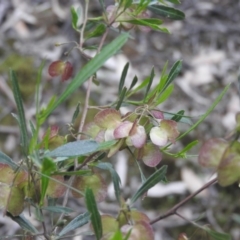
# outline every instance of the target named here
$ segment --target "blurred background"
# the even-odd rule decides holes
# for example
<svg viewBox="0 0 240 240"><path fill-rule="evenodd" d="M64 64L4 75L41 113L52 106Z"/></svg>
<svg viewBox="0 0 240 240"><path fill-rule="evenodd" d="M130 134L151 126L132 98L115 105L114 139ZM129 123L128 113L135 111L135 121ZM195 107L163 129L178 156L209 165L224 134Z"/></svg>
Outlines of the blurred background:
<svg viewBox="0 0 240 240"><path fill-rule="evenodd" d="M171 159L167 157L160 163L169 165L168 175L169 185L160 185L148 192L150 197L139 203L136 207L144 210L151 219L166 211L189 194L195 191L211 178L214 173L199 166L197 162L197 153L203 141L213 137L224 137L234 128L235 120L235 115L239 110L239 95L237 82L239 70L240 54L240 0L214 0L210 1L182 0L181 4L176 7L184 12L186 16L185 21L175 21L164 19L164 26L168 28L171 34L152 31L146 34L136 29L131 33L131 38L120 53L108 61L98 74L101 86L94 86L91 98L93 102L102 105L108 103L116 98L118 84L121 72L126 62L130 61L130 68L127 80L130 82L135 74L141 80L148 76L153 66L156 72L155 85L158 80L165 63L169 62L169 68L178 60L182 60L183 66L181 73L175 81L175 89L171 97L158 108L162 110L175 113L180 110L185 110L185 114L192 117L193 122L208 109L226 85L232 82L230 89L220 103L206 120L194 131L177 143L175 148L180 149L197 138L200 142L187 159ZM75 46L71 43L56 47L55 43L66 43L70 41L79 41L79 36L71 27L70 6L84 8L84 0L0 0L0 150L12 157L16 161L20 161L21 155L19 148L19 132L16 122L11 113L16 113L16 106L14 101L8 76L9 67L14 69L17 73L25 105L27 120L34 118L35 107L34 102L34 88L38 69L43 59L47 59L43 73L42 88L42 106L46 105L53 94L59 94L67 86L68 82L61 83L58 79L52 79L47 72L47 68L50 62L60 59L66 60L65 53ZM234 239L240 240L239 187L235 185L225 188L215 185L192 200L180 209L180 213L190 220L196 220L201 225L208 224L216 230L230 233ZM155 240L176 240L179 233L186 232L191 239L211 239L205 233L177 217L170 217L157 223L153 226L156 233ZM48 120L48 125L58 124L63 133L67 133L69 123L78 101L84 101L85 85L63 104ZM121 152L114 161L123 183L123 191L126 197L140 185L140 177L133 164L129 163L125 154ZM8 218L0 216L0 236L22 233L18 226L14 224ZM86 62L76 48L70 54L68 59L73 65L76 74ZM100 204L101 210L107 214L110 209L115 215L117 207L112 198L112 191L110 185L108 201ZM98 0L90 0L90 16L98 16L101 10ZM70 204L81 212L82 204L77 200L72 199ZM116 36L116 32L110 32L108 42ZM89 45L97 44L99 39L89 40ZM147 168L143 170L147 176L153 171ZM115 1L105 1L107 6ZM187 129L183 124L180 129ZM35 220L36 227L40 224ZM78 237L68 239L82 239Z"/></svg>

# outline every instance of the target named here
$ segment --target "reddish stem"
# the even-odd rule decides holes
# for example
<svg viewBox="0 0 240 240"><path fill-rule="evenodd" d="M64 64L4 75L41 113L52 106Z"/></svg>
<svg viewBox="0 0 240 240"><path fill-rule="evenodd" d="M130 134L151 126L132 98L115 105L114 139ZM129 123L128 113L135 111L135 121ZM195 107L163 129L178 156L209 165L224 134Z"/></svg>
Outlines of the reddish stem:
<svg viewBox="0 0 240 240"><path fill-rule="evenodd" d="M192 194L190 195L180 202L173 207L164 214L159 216L151 221L150 222L151 225L161 220L177 213L177 210L187 202L201 192L205 189L214 184L217 182L217 178L214 178L203 186L198 190Z"/></svg>

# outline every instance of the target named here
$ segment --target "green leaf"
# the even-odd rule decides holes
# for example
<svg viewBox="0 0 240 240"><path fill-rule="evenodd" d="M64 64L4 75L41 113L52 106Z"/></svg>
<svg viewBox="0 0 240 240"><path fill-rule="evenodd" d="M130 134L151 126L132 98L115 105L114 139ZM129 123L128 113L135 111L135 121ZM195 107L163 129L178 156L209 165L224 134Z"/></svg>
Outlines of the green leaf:
<svg viewBox="0 0 240 240"><path fill-rule="evenodd" d="M112 178L115 194L116 198L120 204L120 198L121 192L120 188L121 180L118 174L113 167L111 163L101 162L100 162L95 165L96 167L104 170L108 170L110 173Z"/></svg>
<svg viewBox="0 0 240 240"><path fill-rule="evenodd" d="M42 207L43 210L56 213L70 213L74 211L73 209L67 207L57 206L48 206L46 207Z"/></svg>
<svg viewBox="0 0 240 240"><path fill-rule="evenodd" d="M73 125L75 121L79 114L80 110L80 103L78 103L73 115L71 122Z"/></svg>
<svg viewBox="0 0 240 240"><path fill-rule="evenodd" d="M40 205L43 205L49 181L49 177L51 174L51 173L55 171L56 167L55 163L49 158L45 157L43 160L42 165L42 169L41 174L42 172L41 183L41 194Z"/></svg>
<svg viewBox="0 0 240 240"><path fill-rule="evenodd" d="M119 230L116 232L115 233L111 238L110 240L124 240L122 234L120 230Z"/></svg>
<svg viewBox="0 0 240 240"><path fill-rule="evenodd" d="M167 79L167 75L165 75L166 69L167 71L168 62L166 62L162 71L161 76L161 77L158 84L148 95L148 96L147 100L151 99L151 98L162 90L165 84Z"/></svg>
<svg viewBox="0 0 240 240"><path fill-rule="evenodd" d="M171 119L172 120L177 121L175 122L179 122L182 118L184 115L184 110L181 110L175 114Z"/></svg>
<svg viewBox="0 0 240 240"><path fill-rule="evenodd" d="M158 92L162 92L163 89L166 83L168 75L166 75L166 73L168 65L168 61L167 61L164 66L162 71L159 83L157 89L158 87Z"/></svg>
<svg viewBox="0 0 240 240"><path fill-rule="evenodd" d="M7 216L11 218L14 221L19 224L20 227L26 231L34 234L38 234L39 233L37 229L25 218L23 214L22 214L18 216L13 216L8 212L7 211Z"/></svg>
<svg viewBox="0 0 240 240"><path fill-rule="evenodd" d="M119 99L117 103L116 110L119 110L125 97L127 92L127 88L125 86L121 92Z"/></svg>
<svg viewBox="0 0 240 240"><path fill-rule="evenodd" d="M174 85L172 84L168 86L162 94L161 93L159 97L157 97L157 101L154 105L156 106L160 104L169 98L174 89Z"/></svg>
<svg viewBox="0 0 240 240"><path fill-rule="evenodd" d="M72 26L74 30L79 31L78 27L78 23L81 12L80 12L81 10L79 6L76 10L74 7L71 7L71 18Z"/></svg>
<svg viewBox="0 0 240 240"><path fill-rule="evenodd" d="M129 22L133 24L147 26L156 25L160 25L164 22L162 20L154 18L143 18L141 19L142 18L138 19L127 20L127 22Z"/></svg>
<svg viewBox="0 0 240 240"><path fill-rule="evenodd" d="M175 4L179 4L182 3L178 0L166 0L167 1Z"/></svg>
<svg viewBox="0 0 240 240"><path fill-rule="evenodd" d="M212 230L206 227L203 227L204 230L212 237L216 240L232 240L231 236L228 234L224 233L220 233Z"/></svg>
<svg viewBox="0 0 240 240"><path fill-rule="evenodd" d="M56 98L57 98L54 94L49 101L46 107L46 108L41 109L41 110L38 116L36 117L38 117L37 121L38 121L40 125L44 123L48 115L45 114L50 111L54 106L56 103Z"/></svg>
<svg viewBox="0 0 240 240"><path fill-rule="evenodd" d="M6 164L10 166L13 170L16 170L20 167L14 162L13 162L11 158L2 152L0 150L0 163Z"/></svg>
<svg viewBox="0 0 240 240"><path fill-rule="evenodd" d="M181 119L178 121L180 122L191 125L193 124L193 121L192 121L190 116L183 115ZM167 119L172 119L172 117L176 115L176 114L168 112L163 111L164 115L164 118Z"/></svg>
<svg viewBox="0 0 240 240"><path fill-rule="evenodd" d="M88 223L90 219L90 214L87 212L83 214L81 214L75 218L64 227L58 235L60 237L71 231L76 229Z"/></svg>
<svg viewBox="0 0 240 240"><path fill-rule="evenodd" d="M131 91L130 90L127 96L128 97L132 95L140 90L146 86L149 82L149 77L145 78L147 79L144 79L143 83L142 81L141 84Z"/></svg>
<svg viewBox="0 0 240 240"><path fill-rule="evenodd" d="M127 149L131 155L135 162L138 167L140 173L142 184L146 181L146 179L144 175L138 160L135 155L129 147L127 147Z"/></svg>
<svg viewBox="0 0 240 240"><path fill-rule="evenodd" d="M197 145L199 141L198 140L194 140L196 141L193 141L190 143L180 151L178 153L174 154L176 157L180 157L184 155L185 153L191 149L196 145Z"/></svg>
<svg viewBox="0 0 240 240"><path fill-rule="evenodd" d="M102 36L106 30L106 28L105 24L101 23L102 24L98 24L94 30L93 30L88 34L87 35L85 38L87 40L91 38Z"/></svg>
<svg viewBox="0 0 240 240"><path fill-rule="evenodd" d="M160 31L167 33L169 33L169 32L166 28L158 26L161 25L163 23L162 20L159 19L149 18L136 19L138 18L134 19L128 20L123 21L126 22L136 25L145 26L152 28L153 30Z"/></svg>
<svg viewBox="0 0 240 240"><path fill-rule="evenodd" d="M97 149L97 151L102 151L107 150L116 144L118 140L112 140L108 141L99 143L99 145Z"/></svg>
<svg viewBox="0 0 240 240"><path fill-rule="evenodd" d="M57 148L50 152L46 153L46 156L55 157L75 157L87 155L94 152L98 150L99 146L99 143L93 140L80 140L78 141L70 142Z"/></svg>
<svg viewBox="0 0 240 240"><path fill-rule="evenodd" d="M146 100L150 89L155 75L154 70L154 68L152 68L150 76L148 78L148 83L144 97L144 103L145 101Z"/></svg>
<svg viewBox="0 0 240 240"><path fill-rule="evenodd" d="M128 71L129 65L129 61L124 67L123 71L122 72L119 85L118 94L121 95L122 90L124 86L126 77Z"/></svg>
<svg viewBox="0 0 240 240"><path fill-rule="evenodd" d="M141 186L131 199L130 202L132 204L140 197L145 193L151 188L159 182L165 179L165 176L167 171L167 167L168 166L164 165L150 176Z"/></svg>
<svg viewBox="0 0 240 240"><path fill-rule="evenodd" d="M161 16L172 19L177 20L183 20L185 18L185 14L179 10L178 10L174 8L161 5L152 5L148 6L148 9L154 13Z"/></svg>
<svg viewBox="0 0 240 240"><path fill-rule="evenodd" d="M45 119L63 102L76 90L91 76L112 56L125 44L129 36L128 32L124 34L122 34L105 47L102 50L102 51L86 64L79 72L67 87L65 90L61 95L54 103L51 107L47 109L42 113L40 117L41 121Z"/></svg>
<svg viewBox="0 0 240 240"><path fill-rule="evenodd" d="M123 11L124 11L132 5L133 0L120 0L119 5L121 7L123 7Z"/></svg>
<svg viewBox="0 0 240 240"><path fill-rule="evenodd" d="M13 70L9 70L11 71L9 72L13 90L14 98L17 106L18 114L18 121L20 129L21 135L21 145L23 149L24 154L27 155L28 153L28 145L29 135L28 137L26 122L22 98L19 87L17 77L14 71Z"/></svg>
<svg viewBox="0 0 240 240"><path fill-rule="evenodd" d="M171 69L169 73L166 81L165 84L160 93L163 93L168 86L169 86L179 73L181 71L182 65L182 61L179 61L175 62Z"/></svg>
<svg viewBox="0 0 240 240"><path fill-rule="evenodd" d="M134 77L130 86L129 90L131 90L136 84L138 80L137 76L134 76Z"/></svg>
<svg viewBox="0 0 240 240"><path fill-rule="evenodd" d="M102 236L102 226L101 217L98 210L94 196L93 192L91 189L87 188L85 192L85 201L88 211L91 215L90 216L91 221L95 234L97 240L100 240Z"/></svg>

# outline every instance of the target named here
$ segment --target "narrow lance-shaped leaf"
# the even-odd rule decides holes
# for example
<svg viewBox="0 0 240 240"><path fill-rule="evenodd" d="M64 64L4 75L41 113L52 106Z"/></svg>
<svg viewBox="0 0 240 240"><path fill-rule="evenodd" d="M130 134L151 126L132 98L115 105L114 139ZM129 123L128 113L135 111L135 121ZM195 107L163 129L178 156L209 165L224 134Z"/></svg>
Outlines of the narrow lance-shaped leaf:
<svg viewBox="0 0 240 240"><path fill-rule="evenodd" d="M95 234L97 240L100 240L102 236L102 226L101 217L98 210L96 202L94 196L93 192L91 189L87 188L85 192L85 201L88 211L91 215L90 216L91 221Z"/></svg>
<svg viewBox="0 0 240 240"><path fill-rule="evenodd" d="M113 167L112 164L103 162L99 162L99 163L96 164L98 165L94 165L97 167L104 170L108 170L110 172L113 182L114 189L116 197L119 203L120 203L120 198L121 192L120 188L121 180L118 174Z"/></svg>
<svg viewBox="0 0 240 240"><path fill-rule="evenodd" d="M135 155L131 150L129 147L127 148L129 152L133 158L135 162L138 167L140 173L142 184L146 181L146 177L144 175L138 160Z"/></svg>
<svg viewBox="0 0 240 240"><path fill-rule="evenodd" d="M184 115L184 110L181 110L175 114L171 119L172 120L177 121L175 122L179 122L182 118Z"/></svg>
<svg viewBox="0 0 240 240"><path fill-rule="evenodd" d="M75 77L60 96L47 110L43 111L43 112L40 117L41 121L44 121L54 110L72 94L80 86L91 76L112 56L125 44L128 38L129 34L125 33L123 34L122 34L105 47L103 48L101 52L97 55L84 66Z"/></svg>
<svg viewBox="0 0 240 240"><path fill-rule="evenodd" d="M93 140L80 140L78 141L70 142L66 144L59 147L52 151L47 153L46 156L57 157L72 157L83 156L91 153L98 150L99 145L100 144Z"/></svg>
<svg viewBox="0 0 240 240"><path fill-rule="evenodd" d="M162 71L160 79L158 85L153 89L152 90L148 95L148 99L147 97L148 100L152 98L157 93L161 92L161 88L162 90L164 86L167 79L167 75L165 75L166 69L167 71L168 62L166 62Z"/></svg>
<svg viewBox="0 0 240 240"><path fill-rule="evenodd" d="M132 5L133 0L120 0L119 5L121 8L122 6L124 11Z"/></svg>
<svg viewBox="0 0 240 240"><path fill-rule="evenodd" d="M18 83L17 77L14 71L12 70L10 70L10 77L12 85L14 97L17 106L18 114L18 121L20 129L21 135L21 143L23 150L24 154L27 155L28 153L28 139L29 139L27 131L27 127L26 122L24 109L21 95L20 90Z"/></svg>
<svg viewBox="0 0 240 240"><path fill-rule="evenodd" d="M119 95L120 95L124 86L126 77L127 75L128 70L129 66L129 61L124 67L124 69L123 69L119 84L119 88L118 91Z"/></svg>
<svg viewBox="0 0 240 240"><path fill-rule="evenodd" d="M125 97L127 92L127 88L125 86L121 92L119 99L117 103L116 110L119 110Z"/></svg>
<svg viewBox="0 0 240 240"><path fill-rule="evenodd" d="M83 214L81 214L68 223L61 231L58 235L60 237L71 231L76 229L88 223L90 219L90 214L87 212Z"/></svg>
<svg viewBox="0 0 240 240"><path fill-rule="evenodd" d="M37 233L39 233L37 229L31 224L32 223L28 221L22 214L18 216L13 216L8 212L7 211L7 216L11 218L14 221L19 224L21 228L28 232L36 234Z"/></svg>
<svg viewBox="0 0 240 240"><path fill-rule="evenodd" d="M98 24L95 29L90 32L86 37L85 39L87 40L88 39L96 37L102 36L106 30L106 28L105 24L101 23L103 24Z"/></svg>
<svg viewBox="0 0 240 240"><path fill-rule="evenodd" d="M163 27L160 27L161 23L162 25L162 20L149 18L150 19L145 18L143 19L139 19L135 18L137 19L132 19L124 21L130 23L134 25L146 26L153 29L153 30L160 31L167 33L169 33L168 29Z"/></svg>
<svg viewBox="0 0 240 240"><path fill-rule="evenodd" d="M131 91L128 92L127 97L129 97L140 90L144 88L149 82L149 77L148 77L142 81L141 84Z"/></svg>
<svg viewBox="0 0 240 240"><path fill-rule="evenodd" d="M11 158L2 152L0 150L0 163L3 163L8 165L14 170L18 169L19 166L14 162L13 162Z"/></svg>
<svg viewBox="0 0 240 240"><path fill-rule="evenodd" d="M154 68L152 68L151 73L148 79L148 83L144 97L144 101L145 101L148 95L150 89L155 75L154 70Z"/></svg>
<svg viewBox="0 0 240 240"><path fill-rule="evenodd" d="M80 111L80 103L78 103L73 115L71 123L73 124L78 116Z"/></svg>
<svg viewBox="0 0 240 240"><path fill-rule="evenodd" d="M41 194L40 205L43 205L43 203L46 193L49 181L49 177L52 172L56 169L56 166L54 162L49 158L44 158L43 161L42 165L42 169L41 186Z"/></svg>
<svg viewBox="0 0 240 240"><path fill-rule="evenodd" d="M174 89L174 85L172 84L168 86L162 94L160 94L156 97L157 101L156 100L155 106L156 106L167 100L170 96Z"/></svg>
<svg viewBox="0 0 240 240"><path fill-rule="evenodd" d="M182 3L178 0L166 0L167 1L175 4L179 4Z"/></svg>
<svg viewBox="0 0 240 240"><path fill-rule="evenodd" d="M210 229L206 227L203 227L204 230L212 237L216 240L232 240L231 236L229 235L231 234L221 233L217 232Z"/></svg>
<svg viewBox="0 0 240 240"><path fill-rule="evenodd" d="M164 86L160 93L160 94L164 92L167 87L169 86L179 73L181 71L182 65L182 61L177 61L172 67L168 75L168 77Z"/></svg>
<svg viewBox="0 0 240 240"><path fill-rule="evenodd" d="M43 60L38 70L37 76L36 87L36 92L35 90L36 94L35 98L36 106L36 115L38 116L40 108L40 94L41 84L43 69L45 65L46 60Z"/></svg>
<svg viewBox="0 0 240 240"><path fill-rule="evenodd" d="M166 83L168 75L167 77L166 73L168 66L168 61L167 61L164 66L162 71L161 74L160 80L158 86L157 85L158 92L162 92L162 90L164 87Z"/></svg>
<svg viewBox="0 0 240 240"><path fill-rule="evenodd" d="M163 166L149 177L141 186L131 199L130 203L132 204L140 197L145 193L152 187L154 186L160 181L165 179L165 177L167 170L167 166L165 165Z"/></svg>
<svg viewBox="0 0 240 240"><path fill-rule="evenodd" d="M175 156L182 157L183 157L184 153L185 155L187 151L191 150L194 146L198 144L198 142L200 141L196 140L190 143L180 151L176 154L175 155Z"/></svg>
<svg viewBox="0 0 240 240"><path fill-rule="evenodd" d="M77 31L79 31L78 28L78 21L80 14L80 8L77 9L77 10L73 7L71 7L71 18L72 18L71 20L73 29Z"/></svg>
<svg viewBox="0 0 240 240"><path fill-rule="evenodd" d="M136 84L138 80L137 76L134 76L134 77L130 86L129 90L131 90Z"/></svg>
<svg viewBox="0 0 240 240"><path fill-rule="evenodd" d="M185 18L185 14L179 10L174 8L161 5L151 5L147 7L152 12L158 15L168 18L176 20L183 20Z"/></svg>

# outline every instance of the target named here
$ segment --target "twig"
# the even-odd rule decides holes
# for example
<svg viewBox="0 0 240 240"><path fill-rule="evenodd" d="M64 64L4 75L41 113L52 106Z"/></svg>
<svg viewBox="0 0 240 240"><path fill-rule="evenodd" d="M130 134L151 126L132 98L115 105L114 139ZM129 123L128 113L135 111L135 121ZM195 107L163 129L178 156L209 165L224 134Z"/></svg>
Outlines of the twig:
<svg viewBox="0 0 240 240"><path fill-rule="evenodd" d="M84 32L88 19L88 14L89 0L85 0L85 7L84 18L83 23L80 34L80 44L79 42L80 49L82 49L84 42Z"/></svg>
<svg viewBox="0 0 240 240"><path fill-rule="evenodd" d="M201 192L205 189L214 184L217 182L217 178L215 178L213 179L207 183L205 185L195 192L187 197L165 213L165 214L159 216L151 221L150 222L151 225L159 221L172 215L177 214L177 210L187 202L195 196Z"/></svg>

